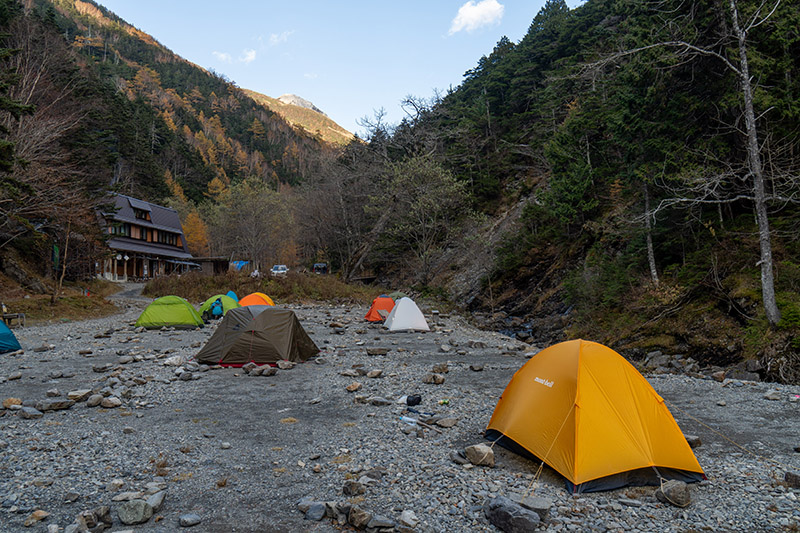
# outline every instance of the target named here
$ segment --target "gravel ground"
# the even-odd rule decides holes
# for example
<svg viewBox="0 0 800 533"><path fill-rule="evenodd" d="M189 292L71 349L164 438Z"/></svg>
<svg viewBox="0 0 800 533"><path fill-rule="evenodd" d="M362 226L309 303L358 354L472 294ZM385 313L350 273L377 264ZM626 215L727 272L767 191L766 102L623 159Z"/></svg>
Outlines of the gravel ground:
<svg viewBox="0 0 800 533"><path fill-rule="evenodd" d="M182 361L194 355L213 332L214 326L192 331L161 330L137 332L131 325L146 304L133 286L116 297L122 313L103 319L15 329L25 353L0 356L0 401L18 398L26 408L0 408L0 531L66 531L80 512L109 505L114 524L108 531L176 531L182 517L193 513L200 522L190 530L212 532L337 531L348 528L329 518L311 522L296 508L299 499L352 503L387 520L398 531L496 531L480 509L487 497L531 493L552 500L548 521L539 529L551 531L797 531L800 527L800 492L784 482L785 471L800 472L799 387L664 374L647 376L654 388L666 399L682 430L703 440L695 452L709 479L691 487L693 504L682 509L658 502L649 486L575 496L566 492L562 479L548 467L534 483L535 464L496 446L495 468L460 466L450 459L451 452L478 443L500 395L514 372L527 360L526 346L499 334L476 330L458 316L443 316L429 333L389 333L362 320L366 308L319 304L292 307L322 352L313 360L270 376L249 377L240 369L197 369ZM452 428L416 430L398 419L407 412L395 400L409 394L421 394L420 411L458 419ZM120 399L121 406L90 407L85 399L64 410L46 410L41 418L23 418L20 413L83 389ZM118 517L124 502L164 490L164 503L145 524L125 526ZM443 385L422 383L434 364L448 363ZM346 480L369 482L363 495L343 495ZM414 528L399 526L402 512L413 511L419 522ZM387 355L368 355L366 348L387 348ZM382 370L381 377L358 376L359 371ZM26 527L37 510L50 514ZM374 396L391 400L390 405L372 405ZM345 390L354 381L363 386L356 393Z"/></svg>

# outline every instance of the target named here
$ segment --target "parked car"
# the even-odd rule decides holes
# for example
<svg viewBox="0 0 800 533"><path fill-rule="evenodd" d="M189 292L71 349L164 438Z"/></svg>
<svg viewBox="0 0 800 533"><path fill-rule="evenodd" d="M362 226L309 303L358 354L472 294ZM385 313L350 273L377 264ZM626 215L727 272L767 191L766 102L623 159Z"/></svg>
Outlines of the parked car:
<svg viewBox="0 0 800 533"><path fill-rule="evenodd" d="M289 268L285 265L273 265L272 269L270 271L271 275L274 276L285 276L288 272Z"/></svg>
<svg viewBox="0 0 800 533"><path fill-rule="evenodd" d="M313 272L316 274L327 274L328 272L328 267L327 263L315 263L313 266Z"/></svg>

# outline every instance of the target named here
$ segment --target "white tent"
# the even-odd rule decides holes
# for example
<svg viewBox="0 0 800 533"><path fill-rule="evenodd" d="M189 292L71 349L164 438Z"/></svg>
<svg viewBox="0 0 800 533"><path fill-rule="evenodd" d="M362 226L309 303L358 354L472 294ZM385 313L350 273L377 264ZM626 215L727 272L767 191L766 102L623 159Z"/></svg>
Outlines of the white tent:
<svg viewBox="0 0 800 533"><path fill-rule="evenodd" d="M429 331L430 329L426 321L424 316L414 301L407 297L403 297L395 303L395 305L391 312L384 322L384 326L391 331L414 330L420 330Z"/></svg>

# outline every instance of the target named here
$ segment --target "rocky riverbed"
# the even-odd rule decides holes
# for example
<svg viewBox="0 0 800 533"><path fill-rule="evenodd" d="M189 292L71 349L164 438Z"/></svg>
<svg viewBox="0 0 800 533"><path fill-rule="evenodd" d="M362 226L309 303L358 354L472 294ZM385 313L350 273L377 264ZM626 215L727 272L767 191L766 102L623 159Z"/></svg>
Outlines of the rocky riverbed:
<svg viewBox="0 0 800 533"><path fill-rule="evenodd" d="M800 387L714 377L689 363L690 374L659 364L659 373L646 375L658 393L665 398L683 431L700 439L694 451L709 480L690 486L691 503L683 509L655 499L653 486L574 496L565 491L563 479L547 467L535 478L537 465L495 445L495 466L474 466L460 456L466 447L483 442L482 433L510 376L537 350L500 334L476 330L458 316L440 316L427 333L389 333L362 320L366 308L328 304L292 306L321 352L314 360L268 375L251 376L243 369L208 369L190 361L215 329L141 331L131 326L147 302L130 291L118 298L122 313L104 319L15 329L25 352L0 357L0 531L175 531L184 528L208 532L328 531L352 530L426 532L499 531L485 516L485 503L500 495L515 500L527 495L545 504L537 529L552 531L797 531L800 527L800 490L791 474L800 472ZM398 400L410 394L422 397L414 413ZM430 422L424 425L402 422L401 416Z"/></svg>

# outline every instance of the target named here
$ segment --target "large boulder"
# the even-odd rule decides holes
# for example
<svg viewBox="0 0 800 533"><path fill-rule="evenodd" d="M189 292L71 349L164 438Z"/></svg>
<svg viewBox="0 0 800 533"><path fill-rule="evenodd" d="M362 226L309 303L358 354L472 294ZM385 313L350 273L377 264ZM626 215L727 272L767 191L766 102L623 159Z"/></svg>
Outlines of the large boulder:
<svg viewBox="0 0 800 533"><path fill-rule="evenodd" d="M524 533L533 531L540 526L540 518L538 514L525 508L502 496L486 500L483 507L484 514L491 523L499 529L507 533Z"/></svg>
<svg viewBox="0 0 800 533"><path fill-rule="evenodd" d="M480 466L486 466L493 467L495 464L495 456L491 447L483 443L473 445L466 447L464 451L466 457L473 465Z"/></svg>
<svg viewBox="0 0 800 533"><path fill-rule="evenodd" d="M670 480L663 483L655 492L655 497L660 501L664 503L668 503L677 507L683 508L688 506L691 502L691 495L689 487L686 483L678 480Z"/></svg>

